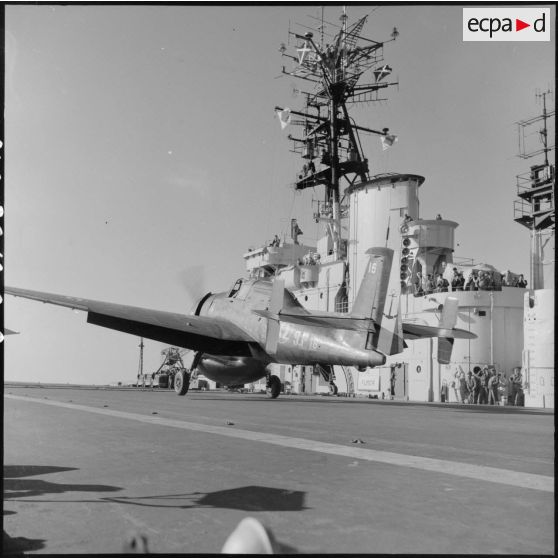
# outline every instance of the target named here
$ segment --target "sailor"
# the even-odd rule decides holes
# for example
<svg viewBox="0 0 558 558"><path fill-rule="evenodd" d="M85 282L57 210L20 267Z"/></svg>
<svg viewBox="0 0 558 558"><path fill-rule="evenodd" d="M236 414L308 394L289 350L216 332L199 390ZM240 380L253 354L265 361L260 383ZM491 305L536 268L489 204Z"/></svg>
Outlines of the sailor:
<svg viewBox="0 0 558 558"><path fill-rule="evenodd" d="M428 274L425 284L425 294L431 294L434 290L434 284L433 279L431 274Z"/></svg>
<svg viewBox="0 0 558 558"><path fill-rule="evenodd" d="M441 214L437 214L435 219L438 220L442 220L442 218Z"/></svg>
<svg viewBox="0 0 558 558"><path fill-rule="evenodd" d="M473 271L472 278L472 290L476 291L479 290L479 278L476 271Z"/></svg>
<svg viewBox="0 0 558 558"><path fill-rule="evenodd" d="M443 292L444 290L444 280L442 274L438 274L437 276L436 283L436 292Z"/></svg>
<svg viewBox="0 0 558 558"><path fill-rule="evenodd" d="M490 373L487 367L486 367L481 371L480 375L480 388L478 404L488 404L489 387Z"/></svg>
<svg viewBox="0 0 558 558"><path fill-rule="evenodd" d="M473 384L473 401L475 404L479 404L481 395L481 380L482 372L480 367L476 366L473 370L472 378Z"/></svg>
<svg viewBox="0 0 558 558"><path fill-rule="evenodd" d="M467 403L468 396L467 379L465 375L464 371L461 370L457 372L456 377L458 382L459 388L459 392L462 403Z"/></svg>
<svg viewBox="0 0 558 558"><path fill-rule="evenodd" d="M519 406L522 395L522 382L521 369L518 367L514 369L514 372L510 378L510 401L511 405L515 406Z"/></svg>
<svg viewBox="0 0 558 558"><path fill-rule="evenodd" d="M519 278L517 282L517 287L522 288L526 288L527 284L527 282L524 278L523 274L520 274Z"/></svg>
<svg viewBox="0 0 558 558"><path fill-rule="evenodd" d="M459 276L460 278L459 272L455 266L452 271L452 279L451 284L453 292L454 291L459 290L459 285L460 287L459 280Z"/></svg>
<svg viewBox="0 0 558 558"><path fill-rule="evenodd" d="M490 286L490 284L489 277L487 272L479 271L478 280L478 289L481 290L489 290Z"/></svg>
<svg viewBox="0 0 558 558"><path fill-rule="evenodd" d="M467 374L467 379L466 383L468 392L468 403L474 403L475 391L475 378L470 370Z"/></svg>
<svg viewBox="0 0 558 558"><path fill-rule="evenodd" d="M493 375L488 381L488 403L491 405L498 405L498 388L500 384L500 379L501 375L499 372L497 375Z"/></svg>

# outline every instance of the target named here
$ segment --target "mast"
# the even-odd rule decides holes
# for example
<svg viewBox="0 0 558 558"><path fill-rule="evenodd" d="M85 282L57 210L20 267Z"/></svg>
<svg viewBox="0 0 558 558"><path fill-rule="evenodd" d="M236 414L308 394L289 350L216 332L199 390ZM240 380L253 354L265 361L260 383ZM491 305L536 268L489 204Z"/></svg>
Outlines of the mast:
<svg viewBox="0 0 558 558"><path fill-rule="evenodd" d="M542 114L543 122L543 128L540 132L543 145L545 161L545 165L548 166L549 162L548 161L548 150L549 152L548 143L548 135L547 122L548 114L546 108L546 96L552 92L548 91L543 93L536 96L542 97L543 101L543 116Z"/></svg>
<svg viewBox="0 0 558 558"><path fill-rule="evenodd" d="M143 337L141 337L140 340L140 344L138 347L140 348L140 352L138 368L138 380L140 380L143 376L143 354L144 346Z"/></svg>
<svg viewBox="0 0 558 558"><path fill-rule="evenodd" d="M368 161L364 156L359 137L359 131L388 137L389 129L376 130L356 125L349 114L347 104L380 101L379 91L397 83L384 81L391 73L391 67L383 64L383 43L364 38L360 34L368 16L364 16L349 26L345 7L340 19L341 25L326 24L322 13L320 31L321 44L316 44L313 32L302 34L288 32L296 39L296 55L288 54L285 44L280 47L281 54L293 61L293 66L289 71L283 66L282 73L298 78L313 85L312 91L304 92L306 103L304 111L298 111L276 107L276 111L288 111L289 122L302 127L303 132L301 137L288 136L294 143L294 151L307 160L295 184L296 190L323 185L325 189L325 199L318 209L318 219L326 223L332 240L334 260L344 256L341 247L341 221L343 210L341 203L341 180L346 179L349 186L358 180L363 182L369 179ZM362 76L368 76L368 83L359 84ZM318 159L322 168L316 169L314 159ZM290 120L290 113L303 118ZM332 37L331 42L324 44L324 37ZM398 34L395 28L391 40L395 40Z"/></svg>
<svg viewBox="0 0 558 558"><path fill-rule="evenodd" d="M542 114L529 119L517 122L518 126L519 146L519 156L525 160L544 153L544 163L535 164L530 167L531 172L517 175L517 195L520 199L514 201L514 220L530 230L530 273L529 284L532 289L550 288L554 275L554 259L551 245L545 246L550 238L554 236L555 224L554 192L555 186L555 164L549 161L549 152L553 151L554 146L549 144L549 119L555 115L555 110L547 111L546 100L553 93L549 90L541 94L536 92L536 98L542 98L543 106ZM538 130L539 139L542 146L531 145L529 138L538 135L532 132L532 126L540 124L542 120L542 128ZM545 272L545 266L549 269Z"/></svg>

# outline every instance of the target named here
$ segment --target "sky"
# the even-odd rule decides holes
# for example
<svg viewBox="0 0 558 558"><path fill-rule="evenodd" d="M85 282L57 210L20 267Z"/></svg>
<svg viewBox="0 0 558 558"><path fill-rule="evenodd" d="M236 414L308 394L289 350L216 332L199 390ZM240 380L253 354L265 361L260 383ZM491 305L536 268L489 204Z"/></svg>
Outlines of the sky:
<svg viewBox="0 0 558 558"><path fill-rule="evenodd" d="M312 199L322 199L322 191L295 193L292 185L302 165L276 120L275 105L302 110L301 82L281 74L280 44L296 48L288 29L301 33L318 24L321 6L149 6L127 5L6 5L5 146L5 285L175 312L189 311L196 295L228 289L245 271L243 253L289 230L291 217L298 218L305 244L313 244L322 233L312 218ZM534 161L518 159L517 123L543 111L534 94L555 84L555 31L550 42L462 42L462 6L419 5L385 6L348 5L349 22L370 13L363 36L387 42L394 26L401 35L385 46L384 57L399 82L381 103L351 107L351 114L361 126L377 129L388 127L400 140L384 153L376 136L361 136L372 174L387 172L415 173L427 178L420 189L421 218L433 218L437 214L458 222L455 256L529 275L529 231L512 220L517 174L527 172ZM134 381L138 370L139 338L87 324L85 313L9 297L5 298L5 326L21 333L5 339L5 380L97 384ZM144 369L152 372L161 364L161 343L145 340ZM328 5L324 19L337 23L341 8Z"/></svg>

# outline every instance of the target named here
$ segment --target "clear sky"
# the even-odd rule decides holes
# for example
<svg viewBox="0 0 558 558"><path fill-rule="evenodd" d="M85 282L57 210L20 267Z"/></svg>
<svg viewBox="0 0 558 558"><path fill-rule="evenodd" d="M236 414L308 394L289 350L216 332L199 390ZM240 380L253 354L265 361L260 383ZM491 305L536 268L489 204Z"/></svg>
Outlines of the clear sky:
<svg viewBox="0 0 558 558"><path fill-rule="evenodd" d="M287 76L281 77L280 43L288 41L288 29L305 32L321 14L320 6L79 6L11 5L6 7L6 151L5 280L8 285L170 311L189 311L194 293L227 289L244 271L243 253L288 229L291 217L299 218L304 243L313 244L321 233L312 220L311 191L296 195L291 185L302 165L274 116L275 105L302 109L302 97L292 94L301 84ZM516 174L526 172L532 161L517 159L518 143L515 122L540 114L534 91L546 89L555 82L555 41L549 42L462 42L462 6L348 6L349 21L371 13L362 35L380 41L388 40L394 25L401 35L385 47L384 56L401 85L389 92L388 102L353 107L350 112L363 127L388 128L400 138L394 148L382 153L378 137L362 137L373 175L380 172L409 172L427 177L420 191L422 219L438 214L458 222L456 255L529 275L529 231L512 221ZM21 333L5 340L5 380L101 383L134 380L138 369L139 338L86 324L86 314L6 296L5 324ZM146 339L145 370L152 371L159 367L163 345ZM337 23L341 8L327 5L324 18Z"/></svg>

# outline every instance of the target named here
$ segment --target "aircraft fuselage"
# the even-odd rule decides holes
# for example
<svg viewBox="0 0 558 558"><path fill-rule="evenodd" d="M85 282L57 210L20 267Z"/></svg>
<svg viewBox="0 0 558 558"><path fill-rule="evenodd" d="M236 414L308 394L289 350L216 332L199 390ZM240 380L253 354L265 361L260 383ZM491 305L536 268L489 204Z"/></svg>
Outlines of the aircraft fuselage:
<svg viewBox="0 0 558 558"><path fill-rule="evenodd" d="M310 365L319 364L371 367L385 363L386 357L377 351L365 349L367 337L367 332L291 323L281 321L279 325L279 333L276 351L272 354L268 354L265 350L268 322L268 318L257 315L253 310L268 310L272 288L271 280L245 280L239 290L233 293L220 293L209 297L200 310L200 316L225 318L244 330L257 341L253 349L254 360L264 364L260 367L249 357L225 357L206 354L200 363L203 374L222 382L224 376L236 378L238 384L257 380L265 374L265 365L272 362L297 365ZM290 292L285 291L284 308L301 307Z"/></svg>

